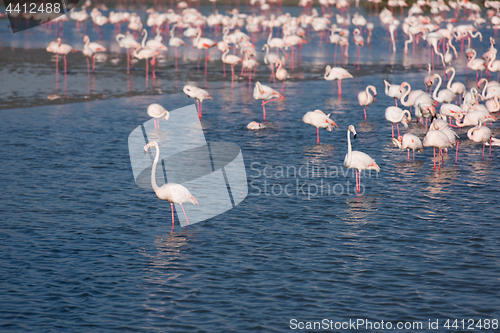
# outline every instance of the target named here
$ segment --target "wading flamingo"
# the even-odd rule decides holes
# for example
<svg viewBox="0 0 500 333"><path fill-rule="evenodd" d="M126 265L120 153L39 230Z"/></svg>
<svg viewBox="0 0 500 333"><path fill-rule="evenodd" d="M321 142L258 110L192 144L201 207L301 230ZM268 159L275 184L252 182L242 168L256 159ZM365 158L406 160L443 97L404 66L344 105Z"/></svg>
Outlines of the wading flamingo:
<svg viewBox="0 0 500 333"><path fill-rule="evenodd" d="M410 159L410 152L409 154L410 149L413 150L413 161L415 158L415 150L419 151L423 151L423 147L422 142L416 135L409 133L407 133L402 136L399 136L397 139L393 138L392 140L395 145L402 150L407 150L408 156L408 162Z"/></svg>
<svg viewBox="0 0 500 333"><path fill-rule="evenodd" d="M333 67L333 69L330 65L326 65L324 77L326 81L331 81L336 79L338 82L338 95L341 96L341 81L344 79L353 78L353 77L348 71L343 68L339 67Z"/></svg>
<svg viewBox="0 0 500 333"><path fill-rule="evenodd" d="M385 113L385 118L389 121L391 122L392 128L392 138L394 138L394 123L397 123L398 137L400 136L399 129L399 125L400 121L407 129L408 125L407 125L411 120L411 115L409 110L403 110L400 108L395 106L391 106L386 108Z"/></svg>
<svg viewBox="0 0 500 333"><path fill-rule="evenodd" d="M319 135L319 128L325 128L329 131L332 131L334 126L338 128L337 124L333 120L329 119L331 114L326 115L323 111L317 109L317 110L308 112L303 116L302 121L307 124L317 127L317 144L321 143L320 142Z"/></svg>
<svg viewBox="0 0 500 333"><path fill-rule="evenodd" d="M272 101L279 100L283 99L285 97L279 93L275 90L266 85L262 85L259 81L257 81L254 88L253 95L254 99L258 100L259 99L263 100L262 101L263 111L263 119L265 124L266 118L265 104L266 104Z"/></svg>
<svg viewBox="0 0 500 333"><path fill-rule="evenodd" d="M156 169L160 154L159 149L159 144L155 141L150 141L144 148L145 153L152 147L156 148L156 152L152 167L151 174L151 183L154 190L156 194L159 199L168 201L171 205L172 217L172 230L174 226L174 213L173 204L176 203L181 205L187 224L189 224L185 211L183 207L183 203L190 202L196 205L200 205L197 201L187 188L179 184L171 183L167 183L159 187L156 183Z"/></svg>
<svg viewBox="0 0 500 333"><path fill-rule="evenodd" d="M365 120L367 119L366 112L366 108L375 101L376 101L375 97L377 94L376 88L372 85L368 85L364 91L358 93L358 101L361 107L362 105L363 107ZM369 93L371 89L372 93Z"/></svg>
<svg viewBox="0 0 500 333"><path fill-rule="evenodd" d="M361 170L374 170L378 172L380 171L380 168L375 161L375 160L365 153L358 151L352 151L351 144L350 136L350 132L354 133L353 134L353 138L355 139L357 134L353 125L349 125L347 132L348 147L348 151L345 157L344 163L344 167L349 169L353 167L356 171L356 188L357 192L361 192L360 182L361 174ZM357 176L359 171L359 177Z"/></svg>
<svg viewBox="0 0 500 333"><path fill-rule="evenodd" d="M205 90L204 89L189 85L185 85L183 89L183 92L191 98L193 98L197 100L197 105L198 115L200 119L202 116L202 104L204 100L211 100L213 99L209 93Z"/></svg>
<svg viewBox="0 0 500 333"><path fill-rule="evenodd" d="M169 118L169 112L166 110L160 105L156 103L149 105L147 109L147 114L154 119L155 130L159 130L160 128L160 119L162 118L167 121Z"/></svg>

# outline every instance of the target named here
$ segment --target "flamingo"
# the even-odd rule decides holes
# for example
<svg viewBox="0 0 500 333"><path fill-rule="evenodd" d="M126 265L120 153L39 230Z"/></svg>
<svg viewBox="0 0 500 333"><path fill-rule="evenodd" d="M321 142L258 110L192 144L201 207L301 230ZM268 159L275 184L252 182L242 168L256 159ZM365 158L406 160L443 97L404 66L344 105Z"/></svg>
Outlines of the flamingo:
<svg viewBox="0 0 500 333"><path fill-rule="evenodd" d="M222 62L231 66L232 76L232 86L230 87L234 88L234 69L235 65L242 62L242 59L239 57L235 55L228 55L229 51L229 48L227 48L224 52L222 56Z"/></svg>
<svg viewBox="0 0 500 333"><path fill-rule="evenodd" d="M358 93L358 101L361 107L362 105L363 107L365 119L366 120L367 119L366 112L366 108L375 101L376 101L375 97L377 94L376 88L372 85L368 85L364 91ZM370 89L371 90L373 94L370 93Z"/></svg>
<svg viewBox="0 0 500 333"><path fill-rule="evenodd" d="M488 63L487 69L491 72L497 72L497 81L499 80L500 76L500 60L498 60L496 59L497 51L495 48L492 53L493 54L492 59Z"/></svg>
<svg viewBox="0 0 500 333"><path fill-rule="evenodd" d="M261 123L255 122L257 121L252 121L247 125L247 129L254 130L259 130L265 128L265 125Z"/></svg>
<svg viewBox="0 0 500 333"><path fill-rule="evenodd" d="M476 51L472 49L469 53L469 60L467 64L467 67L471 69L476 71L476 81L478 80L479 72L480 70L481 72L487 68L483 59L476 59Z"/></svg>
<svg viewBox="0 0 500 333"><path fill-rule="evenodd" d="M450 117L449 119L449 123L451 126L451 118L455 118L458 114L466 112L459 106L454 104L449 103L445 103L441 105L440 112L441 116L446 120L447 117Z"/></svg>
<svg viewBox="0 0 500 333"><path fill-rule="evenodd" d="M130 48L135 49L141 46L128 31L126 35L121 34L117 34L116 39L119 44L120 48L126 48L127 52L127 74L131 73L130 72Z"/></svg>
<svg viewBox="0 0 500 333"><path fill-rule="evenodd" d="M259 99L263 100L262 101L263 111L263 119L265 124L266 119L265 104L266 104L272 101L279 100L283 99L285 97L279 93L275 90L266 85L262 85L259 81L257 81L254 88L253 95L254 99L258 100Z"/></svg>
<svg viewBox="0 0 500 333"><path fill-rule="evenodd" d="M405 87L407 88L403 95L401 96L400 100L402 105L406 107L410 107L410 111L411 113L411 108L415 103L418 97L422 96L423 94L427 94L422 90L413 90L408 82L403 82L402 84L401 82L401 87ZM430 95L428 95L429 97L430 99Z"/></svg>
<svg viewBox="0 0 500 333"><path fill-rule="evenodd" d="M416 135L409 133L407 133L402 136L398 136L398 138L397 139L393 138L392 140L395 145L400 149L402 150L406 149L408 154L408 162L410 159L410 155L409 153L410 149L413 150L413 161L415 157L415 150L420 151L418 152L423 151L423 147L422 142Z"/></svg>
<svg viewBox="0 0 500 333"><path fill-rule="evenodd" d="M399 125L400 121L407 129L408 125L407 125L411 120L411 115L408 109L403 111L401 108L395 106L391 106L386 108L385 113L385 118L389 121L391 122L392 128L392 138L394 138L394 123L397 123L398 135L399 138Z"/></svg>
<svg viewBox="0 0 500 333"><path fill-rule="evenodd" d="M441 103L449 103L455 99L456 98L455 93L451 90L446 88L438 92L439 88L440 88L442 83L442 79L440 75L436 73L432 76L434 80L436 78L438 79L438 83L433 93L433 99L438 102Z"/></svg>
<svg viewBox="0 0 500 333"><path fill-rule="evenodd" d="M483 126L483 122L479 118L478 123L475 127L474 127L468 130L467 135L470 140L474 142L483 143L483 151L482 156L484 159L484 152L485 146L487 141L490 141L490 155L491 157L492 135L492 130L485 126Z"/></svg>
<svg viewBox="0 0 500 333"><path fill-rule="evenodd" d="M330 65L326 65L324 77L326 81L338 80L338 92L339 98L341 95L341 81L344 79L353 78L353 77L346 69L339 67L333 67L333 69Z"/></svg>
<svg viewBox="0 0 500 333"><path fill-rule="evenodd" d="M46 49L48 52L55 53L56 55L56 70L58 67L58 55L63 55L64 61L64 68L65 76L67 73L67 65L66 56L70 53L78 52L74 48L67 44L62 44L61 38L57 38L56 43L52 42L48 45Z"/></svg>
<svg viewBox="0 0 500 333"><path fill-rule="evenodd" d="M281 92L283 95L284 91L284 87L285 81L288 76L288 72L283 66L285 60L282 56L282 58L280 61L276 62L276 66L278 67L275 74L277 79L281 81L282 81L282 87Z"/></svg>
<svg viewBox="0 0 500 333"><path fill-rule="evenodd" d="M385 88L385 93L386 95L395 99L395 104L397 108L397 100L401 98L406 91L406 87L405 89L402 84L400 85L391 85L388 81L384 80Z"/></svg>
<svg viewBox="0 0 500 333"><path fill-rule="evenodd" d="M331 114L326 115L323 111L317 109L317 110L308 112L303 116L302 121L307 124L317 127L317 144L321 143L320 142L319 135L319 128L325 128L329 131L332 131L334 126L338 128L337 124L333 120L329 119Z"/></svg>
<svg viewBox="0 0 500 333"><path fill-rule="evenodd" d="M464 84L460 82L458 82L452 83L453 80L455 76L455 70L453 67L449 67L446 71L446 73L451 72L453 72L452 73L447 85L447 89L451 90L455 95L462 95L466 92L466 88Z"/></svg>
<svg viewBox="0 0 500 333"><path fill-rule="evenodd" d="M375 160L365 153L358 151L352 151L351 144L350 136L350 132L354 133L353 134L353 138L355 139L357 134L353 125L349 125L347 132L348 147L348 151L345 157L344 163L344 167L349 169L353 167L356 171L356 189L359 193L361 191L360 186L361 170L374 170L378 172L380 171L380 168L375 161ZM358 178L358 170L359 172L359 181Z"/></svg>
<svg viewBox="0 0 500 333"><path fill-rule="evenodd" d="M436 130L438 130L442 132L447 136L449 140L452 145L456 145L456 154L455 163L459 162L458 161L458 155L459 141L457 140L459 137L450 127L448 123L445 120L437 118L434 120L429 128L429 131Z"/></svg>
<svg viewBox="0 0 500 333"><path fill-rule="evenodd" d="M360 46L364 46L364 39L361 35L361 33L359 29L357 27L353 32L353 39L357 49L357 60L359 65L360 51Z"/></svg>
<svg viewBox="0 0 500 333"><path fill-rule="evenodd" d="M432 72L432 65L429 63L428 62L427 69L427 74L424 78L424 83L426 86L426 91L427 93L427 88L429 88L433 85Z"/></svg>
<svg viewBox="0 0 500 333"><path fill-rule="evenodd" d="M148 81L148 76L149 70L148 63L148 59L153 58L159 55L161 51L156 51L145 47L145 43L147 36L147 32L144 28L143 33L144 36L141 45L135 49L134 50L132 55L136 58L139 59L145 59L146 63L146 81Z"/></svg>
<svg viewBox="0 0 500 333"><path fill-rule="evenodd" d="M494 121L498 120L492 115L486 113L482 111L468 111L466 114L460 113L455 117L456 121L456 126L460 127L473 126L477 125L479 120L480 121L484 123L488 121Z"/></svg>
<svg viewBox="0 0 500 333"><path fill-rule="evenodd" d="M89 38L88 36L84 36L83 43L84 41L84 46L83 53L86 57L87 58L87 62L88 72L90 71L89 59L91 56L92 60L92 72L96 71L95 70L95 53L100 52L106 52L107 50L105 47L100 44L93 42L91 43Z"/></svg>
<svg viewBox="0 0 500 333"><path fill-rule="evenodd" d="M273 53L269 53L269 46L266 44L264 44L264 45L262 49L263 52L265 48L265 52L264 60L265 64L270 65L271 67L272 73L270 78L273 78L274 81L274 67L277 61L280 61L279 56Z"/></svg>
<svg viewBox="0 0 500 333"><path fill-rule="evenodd" d="M156 183L156 169L160 154L159 147L158 143L155 141L151 141L143 147L145 154L148 150L148 149L153 147L156 148L156 152L152 167L151 174L151 183L154 190L156 194L159 199L168 201L171 205L172 219L172 230L174 226L174 211L173 207L174 203L181 205L187 224L189 224L185 211L183 207L183 203L190 202L195 205L199 205L198 201L194 197L187 188L179 184L173 183L167 183L159 187Z"/></svg>
<svg viewBox="0 0 500 333"><path fill-rule="evenodd" d="M197 102L198 115L200 119L202 116L202 104L204 100L211 100L213 99L209 93L205 90L204 89L189 85L185 85L183 89L183 92L191 98L196 98Z"/></svg>
<svg viewBox="0 0 500 333"><path fill-rule="evenodd" d="M436 167L435 150L437 147L439 150L439 156L441 153L441 149L446 148L452 148L452 143L444 132L437 130L431 130L433 131L428 131L423 141L423 147L433 147L434 155L434 165L433 169L437 168ZM438 157L439 163L439 170L441 166L441 160L440 156Z"/></svg>
<svg viewBox="0 0 500 333"><path fill-rule="evenodd" d="M178 68L178 47L183 46L187 45L186 44L181 38L177 37L174 36L175 29L177 25L178 24L174 24L170 32L169 46L174 47L175 51L175 55L176 69L177 72Z"/></svg>
<svg viewBox="0 0 500 333"><path fill-rule="evenodd" d="M197 28L197 36L193 42L193 46L200 50L203 49L205 50L205 74L207 74L207 62L209 58L208 52L208 48L209 49L216 46L218 44L217 43L210 39L202 37L201 36L202 31L201 28Z"/></svg>
<svg viewBox="0 0 500 333"><path fill-rule="evenodd" d="M170 115L168 111L163 108L160 104L154 103L148 106L147 110L147 114L154 119L155 130L159 130L160 128L160 124L159 120L162 118L167 121L168 120Z"/></svg>

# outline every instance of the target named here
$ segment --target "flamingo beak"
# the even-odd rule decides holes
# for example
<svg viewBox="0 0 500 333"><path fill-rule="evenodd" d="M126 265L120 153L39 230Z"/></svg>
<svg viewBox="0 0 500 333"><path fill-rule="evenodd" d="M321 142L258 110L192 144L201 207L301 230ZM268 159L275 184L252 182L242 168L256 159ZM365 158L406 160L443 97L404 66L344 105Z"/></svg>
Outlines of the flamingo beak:
<svg viewBox="0 0 500 333"><path fill-rule="evenodd" d="M150 148L150 145L148 144L147 143L144 147L144 154L146 154L148 149Z"/></svg>
<svg viewBox="0 0 500 333"><path fill-rule="evenodd" d="M333 121L332 120L332 124L336 127L338 128L338 125Z"/></svg>

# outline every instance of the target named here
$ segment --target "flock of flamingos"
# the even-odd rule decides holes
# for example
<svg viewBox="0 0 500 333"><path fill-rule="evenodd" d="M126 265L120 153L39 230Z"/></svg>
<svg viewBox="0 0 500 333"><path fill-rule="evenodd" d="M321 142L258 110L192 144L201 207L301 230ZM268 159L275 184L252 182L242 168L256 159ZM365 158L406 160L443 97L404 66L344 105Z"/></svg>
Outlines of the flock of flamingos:
<svg viewBox="0 0 500 333"><path fill-rule="evenodd" d="M387 8L379 9L380 0L367 0L371 10L377 10L380 25L386 28L391 39L390 52L413 52L416 47L428 47L429 57L428 71L422 79L422 90L413 89L408 82L397 83L385 81L385 94L394 99L395 105L386 107L385 116L392 126L392 140L395 146L407 152L410 161L410 151L421 151L425 147L432 147L434 152L434 169L440 169L444 153L455 147L455 162L458 162L459 138L453 128L470 127L466 135L474 142L482 143L483 159L485 147L500 146L500 140L493 137L490 127L497 118L492 114L500 110L500 82L486 79L500 73L500 60L496 59L497 51L494 38L490 38L488 51L480 56L470 45L473 38L482 42L481 29L494 29L495 36L500 26L500 1L484 1L483 7L467 0L447 1L419 0L408 6L404 0L388 0ZM262 122L252 121L247 127L250 131L266 128L266 104L284 98L284 85L289 75L287 68L293 68L308 40L319 38L335 45L334 64L325 67L324 80L337 80L339 98L342 92L341 81L354 77L346 69L336 66L342 57L347 61L349 44L355 43L359 62L360 50L365 43L371 43L374 24L357 12L351 16L350 6L358 6L360 1L334 0L319 0L321 14L313 7L312 0L299 0L299 6L305 7L302 14L296 18L288 13L280 15L270 14L269 10L282 4L276 0L250 0L251 5L260 9L260 15L241 13L237 8L220 15L214 5L213 13L206 17L197 10L198 2L179 2L162 14L152 8L147 10L147 20L144 24L135 12L110 12L106 18L97 7L87 13L88 2L83 8L71 11L69 17L61 16L57 21L76 20L78 26L90 18L98 30L105 24L115 24L116 42L127 52L127 70L129 74L132 58L145 61L147 83L152 64L152 76L155 77L155 62L169 47L175 49L175 69L177 70L178 47L196 48L205 54L205 76L210 57L221 57L225 77L227 63L231 68L231 81L233 90L236 65L240 70L240 76L247 76L250 84L260 63L256 56L264 51L263 61L270 74L268 85L255 81L253 98L262 101L263 115ZM369 155L351 149L351 133L355 139L357 134L353 124L347 127L348 149L343 166L356 169L356 187L360 191L361 170L381 170ZM158 197L171 203L198 203L192 194L182 185L169 183L158 188L152 172L152 185ZM467 89L463 83L454 81L455 73L454 62L460 53L467 55L467 71L476 71L477 88ZM318 145L320 128L332 131L337 124L321 110L306 112L302 122L316 127ZM95 53L106 52L106 48L85 36L82 53L87 57L88 72L95 71ZM199 87L187 85L182 90L190 97L197 100L198 116L202 118L202 101L213 99L209 92ZM75 50L59 38L47 47L47 51L63 57L65 74L67 67L66 56ZM366 108L376 101L377 89L371 85L356 95L367 119ZM412 119L412 112L415 119L425 125L427 135L422 139L411 133L400 134L399 124L407 128ZM155 129L159 130L161 122L169 119L168 111L158 104L151 104L146 113L155 119ZM257 33L266 33L267 39L262 49L255 49ZM143 149L156 148L156 153L153 167L155 171L160 149L157 142L151 141ZM404 48L395 44L398 31L404 33ZM218 40L202 37L205 31L213 31ZM269 82L282 81L281 91L272 88ZM444 77L433 71L433 67L443 69ZM148 38L147 25L156 37ZM117 33L127 24L127 33ZM168 43L164 43L164 36L169 36ZM337 46L341 50L337 60ZM394 125L398 128L396 137Z"/></svg>

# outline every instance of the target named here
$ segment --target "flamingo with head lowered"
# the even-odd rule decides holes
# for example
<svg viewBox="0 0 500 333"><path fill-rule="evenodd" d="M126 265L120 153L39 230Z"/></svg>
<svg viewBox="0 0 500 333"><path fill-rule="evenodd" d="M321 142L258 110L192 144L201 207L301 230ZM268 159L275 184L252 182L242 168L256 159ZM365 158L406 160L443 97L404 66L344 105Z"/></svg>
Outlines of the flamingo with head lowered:
<svg viewBox="0 0 500 333"><path fill-rule="evenodd" d="M174 183L167 183L159 187L156 183L156 169L160 154L159 149L159 144L155 141L150 141L144 148L145 154L148 150L148 149L153 147L156 148L156 152L152 167L151 174L151 183L154 190L156 194L159 199L168 201L171 205L172 217L172 230L174 226L174 211L173 207L174 203L181 205L187 224L189 224L185 211L183 207L183 203L190 202L196 205L200 205L197 201L187 188L182 185Z"/></svg>
<svg viewBox="0 0 500 333"><path fill-rule="evenodd" d="M413 161L415 158L415 150L419 151L423 151L423 147L422 142L416 135L409 133L407 133L402 136L398 136L398 138L397 139L393 138L392 140L394 144L402 150L406 149L408 154L408 162L410 159L410 152L409 154L410 149L413 150Z"/></svg>
<svg viewBox="0 0 500 333"><path fill-rule="evenodd" d="M198 115L200 119L202 116L202 104L204 100L211 100L213 99L209 93L205 90L204 89L189 85L185 85L183 89L183 92L191 98L195 98L197 101L197 105Z"/></svg>
<svg viewBox="0 0 500 333"><path fill-rule="evenodd" d="M375 161L375 160L365 153L358 151L352 151L351 145L350 134L352 131L354 140L357 134L353 125L349 125L347 132L348 147L348 151L345 157L344 163L344 167L349 169L353 167L356 171L356 190L361 193L360 179L362 170L374 170L378 172L380 171L380 168ZM357 175L359 170L359 176Z"/></svg>
<svg viewBox="0 0 500 333"><path fill-rule="evenodd" d="M363 107L365 120L367 119L366 112L366 108L375 101L376 101L375 97L377 94L376 88L372 85L368 85L364 91L358 93L358 101L361 107L362 105ZM373 93L370 93L370 89L371 91Z"/></svg>
<svg viewBox="0 0 500 333"><path fill-rule="evenodd" d="M147 109L147 114L154 119L155 130L159 130L160 128L160 122L159 122L162 118L167 121L169 118L169 112L163 108L160 104L155 103L150 105L149 105Z"/></svg>
<svg viewBox="0 0 500 333"><path fill-rule="evenodd" d="M317 110L308 112L303 116L302 121L307 124L317 127L317 144L321 143L320 142L319 135L319 128L324 128L328 130L328 131L332 131L334 126L338 128L337 124L333 120L329 119L331 114L326 115L323 111L317 109Z"/></svg>
<svg viewBox="0 0 500 333"><path fill-rule="evenodd" d="M353 77L346 69L339 67L333 67L333 69L330 65L326 65L324 77L326 81L338 80L338 95L341 96L341 81L344 79L354 78Z"/></svg>
<svg viewBox="0 0 500 333"><path fill-rule="evenodd" d="M260 99L262 100L263 112L263 118L264 122L266 121L266 117L265 104L266 104L272 101L279 100L283 99L285 97L275 90L266 85L262 85L261 83L257 81L255 87L254 86L253 96L256 100Z"/></svg>
<svg viewBox="0 0 500 333"><path fill-rule="evenodd" d="M395 106L391 106L386 108L385 114L385 118L389 121L391 122L392 128L392 138L394 138L394 123L397 123L398 134L398 138L400 136L399 129L399 125L400 121L407 129L408 125L407 125L411 120L411 115L408 109L403 111L401 108Z"/></svg>

